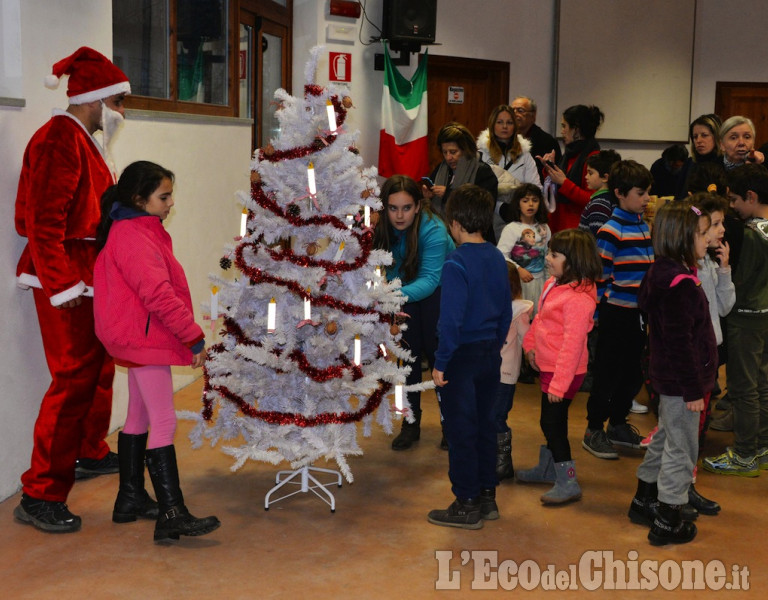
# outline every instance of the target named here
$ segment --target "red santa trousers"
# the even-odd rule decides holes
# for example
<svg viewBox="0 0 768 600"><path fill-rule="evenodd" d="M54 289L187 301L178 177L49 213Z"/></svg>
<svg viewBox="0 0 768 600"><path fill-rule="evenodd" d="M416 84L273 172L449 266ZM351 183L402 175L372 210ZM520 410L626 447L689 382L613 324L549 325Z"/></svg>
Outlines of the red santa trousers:
<svg viewBox="0 0 768 600"><path fill-rule="evenodd" d="M53 380L43 399L34 430L34 443L30 469L23 474L21 479L24 493L34 498L49 501L65 501L74 481L75 462L77 458L103 458L110 449L104 440L108 430L112 405L112 385L114 374L114 363L94 333L93 299L84 297L80 306L64 309L54 308L42 289L33 290L46 360Z"/></svg>

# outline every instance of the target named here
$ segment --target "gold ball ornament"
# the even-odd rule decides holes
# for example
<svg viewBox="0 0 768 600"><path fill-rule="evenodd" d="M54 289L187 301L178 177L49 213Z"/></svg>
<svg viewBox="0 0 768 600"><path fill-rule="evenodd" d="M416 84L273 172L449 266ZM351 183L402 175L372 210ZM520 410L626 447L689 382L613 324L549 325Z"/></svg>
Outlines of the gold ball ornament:
<svg viewBox="0 0 768 600"><path fill-rule="evenodd" d="M398 324L394 323L390 325L390 332L392 336L397 336L400 332L400 328Z"/></svg>
<svg viewBox="0 0 768 600"><path fill-rule="evenodd" d="M337 333L338 329L336 322L332 321L331 321L326 324L325 329L326 333L331 336L335 335Z"/></svg>
<svg viewBox="0 0 768 600"><path fill-rule="evenodd" d="M265 156L272 156L275 152L275 148L270 142L264 149L263 151Z"/></svg>
<svg viewBox="0 0 768 600"><path fill-rule="evenodd" d="M256 171L251 171L250 178L251 182L254 183L258 183L261 181L261 177L259 173Z"/></svg>
<svg viewBox="0 0 768 600"><path fill-rule="evenodd" d="M319 246L316 242L310 242L306 247L306 252L308 256L313 256L318 252Z"/></svg>
<svg viewBox="0 0 768 600"><path fill-rule="evenodd" d="M352 98L348 96L344 96L342 99L342 106L346 109L350 109L353 105Z"/></svg>

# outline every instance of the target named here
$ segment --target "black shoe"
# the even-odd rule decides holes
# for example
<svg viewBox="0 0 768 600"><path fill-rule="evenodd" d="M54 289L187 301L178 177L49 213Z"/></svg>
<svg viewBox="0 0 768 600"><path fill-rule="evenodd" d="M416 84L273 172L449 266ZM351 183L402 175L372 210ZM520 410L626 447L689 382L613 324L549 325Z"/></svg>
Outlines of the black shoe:
<svg viewBox="0 0 768 600"><path fill-rule="evenodd" d="M42 531L54 533L67 533L79 531L81 527L81 518L71 513L64 502L38 500L23 494L19 505L13 511L15 519L23 523L30 524Z"/></svg>
<svg viewBox="0 0 768 600"><path fill-rule="evenodd" d="M121 431L118 435L118 456L120 467L120 480L119 489L113 510L112 520L116 523L135 522L139 517L156 520L159 515L158 504L149 495L144 487L145 451L148 434L127 434Z"/></svg>
<svg viewBox="0 0 768 600"><path fill-rule="evenodd" d="M109 451L106 456L101 459L96 459L80 458L76 460L75 471L75 479L79 480L92 478L101 475L119 473L119 462L117 453Z"/></svg>
<svg viewBox="0 0 768 600"><path fill-rule="evenodd" d="M651 527L656 516L659 503L657 497L658 492L657 483L648 483L642 480L638 479L638 487L635 495L632 500L628 513L628 516L633 523Z"/></svg>
<svg viewBox="0 0 768 600"><path fill-rule="evenodd" d="M160 542L179 539L179 536L199 536L212 532L221 525L217 517L211 516L198 519L190 514L184 503L183 495L180 488L175 449L173 445L146 450L146 461L160 509L160 514L156 523L154 535L155 542Z"/></svg>
<svg viewBox="0 0 768 600"><path fill-rule="evenodd" d="M475 530L483 527L483 521L480 510L480 502L478 498L463 500L457 498L447 509L443 510L436 509L429 512L428 517L428 521L433 524L441 526L455 527Z"/></svg>
<svg viewBox="0 0 768 600"><path fill-rule="evenodd" d="M391 446L393 450L398 451L409 449L414 443L420 439L420 425L418 421L414 423L408 423L407 421L403 421L399 435L393 439Z"/></svg>
<svg viewBox="0 0 768 600"><path fill-rule="evenodd" d="M514 479L514 471L511 452L512 450L512 432L508 431L504 433L497 433L496 473L499 482L505 479Z"/></svg>
<svg viewBox="0 0 768 600"><path fill-rule="evenodd" d="M480 515L483 520L495 520L499 519L499 515L498 506L495 500L496 494L495 488L490 488L488 489L482 490L479 498L480 504Z"/></svg>
<svg viewBox="0 0 768 600"><path fill-rule="evenodd" d="M708 499L699 494L693 483L690 484L688 492L689 505L693 507L700 513L706 515L717 515L721 509L720 505L716 502Z"/></svg>
<svg viewBox="0 0 768 600"><path fill-rule="evenodd" d="M652 545L657 546L669 544L678 544L687 543L693 540L697 533L696 525L692 522L683 520L680 513L681 505L669 505L660 501L658 510L648 535L648 539Z"/></svg>

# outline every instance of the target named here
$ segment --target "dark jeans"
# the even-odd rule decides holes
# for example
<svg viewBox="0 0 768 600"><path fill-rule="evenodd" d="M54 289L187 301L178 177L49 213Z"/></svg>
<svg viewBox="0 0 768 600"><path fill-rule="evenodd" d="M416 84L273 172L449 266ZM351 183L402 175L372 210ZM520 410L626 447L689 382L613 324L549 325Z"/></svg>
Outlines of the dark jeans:
<svg viewBox="0 0 768 600"><path fill-rule="evenodd" d="M426 358L429 365L430 373L434 365L434 357L437 346L437 327L440 311L440 296L441 290L439 286L429 297L417 302L409 302L404 305L403 311L409 315L407 322L408 327L403 333L402 340L413 356L415 361L411 365L411 371L406 380L406 386L422 383L422 373L421 366L422 358ZM414 415L419 420L421 413L421 392L408 392L407 397Z"/></svg>
<svg viewBox="0 0 768 600"><path fill-rule="evenodd" d="M741 457L754 457L758 450L768 446L768 329L763 325L745 327L728 322L728 344L729 360L726 373L728 394L733 406L734 451Z"/></svg>
<svg viewBox="0 0 768 600"><path fill-rule="evenodd" d="M602 429L607 418L614 427L625 423L633 400L641 388L643 381L641 359L646 337L641 325L639 309L615 306L602 301L599 308L598 334L594 365L592 389L587 405L587 413L588 427L592 430Z"/></svg>
<svg viewBox="0 0 768 600"><path fill-rule="evenodd" d="M493 410L494 414L495 429L496 433L501 434L511 431L507 423L508 415L513 406L514 396L516 388L516 384L511 384L499 383Z"/></svg>
<svg viewBox="0 0 768 600"><path fill-rule="evenodd" d="M496 449L496 433L494 421L494 407L497 391L501 361L499 344L495 339L460 345L456 350L445 371L445 378L448 383L438 390L444 433L449 446L449 477L454 495L459 499L477 498L482 490L493 488L499 483L495 471Z"/></svg>
<svg viewBox="0 0 768 600"><path fill-rule="evenodd" d="M547 393L542 392L541 399L541 408L540 425L546 439L548 448L551 452L555 463L573 460L568 439L568 412L572 399L564 398L561 402L555 403L549 402Z"/></svg>

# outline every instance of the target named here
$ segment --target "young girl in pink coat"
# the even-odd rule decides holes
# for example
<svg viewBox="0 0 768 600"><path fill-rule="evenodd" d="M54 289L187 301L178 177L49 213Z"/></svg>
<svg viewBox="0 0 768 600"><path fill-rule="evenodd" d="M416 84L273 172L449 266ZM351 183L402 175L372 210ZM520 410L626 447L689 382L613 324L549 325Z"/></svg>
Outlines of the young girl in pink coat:
<svg viewBox="0 0 768 600"><path fill-rule="evenodd" d="M97 258L94 273L94 309L96 333L117 364L128 369L129 401L126 422L118 440L120 486L113 513L113 522L135 521L137 517L157 518L154 537L156 542L209 533L219 526L217 517L195 518L186 508L180 486L173 440L176 426L170 365L202 366L205 358L203 330L195 323L191 298L183 268L173 255L172 242L162 223L173 206L173 173L151 162L141 161L128 165L117 183L106 191L102 198L102 218L96 241L103 247ZM152 502L144 488L144 455L158 502Z"/></svg>
<svg viewBox="0 0 768 600"><path fill-rule="evenodd" d="M567 436L568 426L568 409L586 374L588 361L587 336L593 325L593 317L596 307L596 288L594 282L601 275L602 267L593 236L586 232L576 229L567 229L555 234L550 242L546 260L550 278L546 281L539 303L539 310L523 341L523 348L532 366L539 371L542 390L540 424L548 444L540 448L539 464L534 468L517 472L518 480L524 482L555 482L554 487L540 498L544 504L561 504L580 499L581 491L577 481Z"/></svg>

